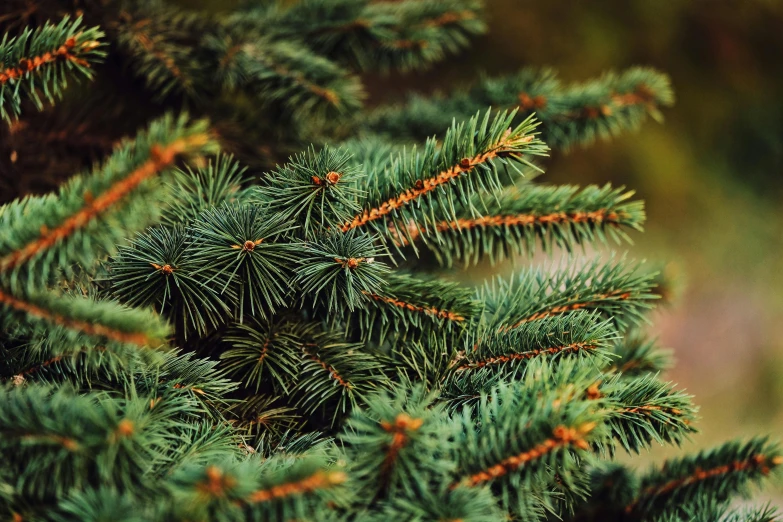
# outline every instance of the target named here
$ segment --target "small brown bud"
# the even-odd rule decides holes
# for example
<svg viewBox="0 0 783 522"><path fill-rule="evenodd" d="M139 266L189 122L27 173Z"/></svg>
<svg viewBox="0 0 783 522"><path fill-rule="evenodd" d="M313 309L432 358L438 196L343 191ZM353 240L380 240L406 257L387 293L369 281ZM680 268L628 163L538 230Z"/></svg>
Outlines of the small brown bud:
<svg viewBox="0 0 783 522"><path fill-rule="evenodd" d="M341 174L337 172L333 171L330 172L326 174L326 179L329 183L333 185L337 183L340 179L341 178Z"/></svg>

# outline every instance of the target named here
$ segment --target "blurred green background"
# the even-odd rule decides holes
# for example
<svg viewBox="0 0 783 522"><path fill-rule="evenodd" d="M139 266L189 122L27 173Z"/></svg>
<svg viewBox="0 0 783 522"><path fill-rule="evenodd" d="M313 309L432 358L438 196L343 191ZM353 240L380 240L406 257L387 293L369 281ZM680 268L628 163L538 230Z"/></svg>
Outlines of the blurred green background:
<svg viewBox="0 0 783 522"><path fill-rule="evenodd" d="M754 0L607 0L603 1L549 0L487 0L490 31L468 52L426 73L370 80L371 103L401 99L410 88L421 92L448 91L471 82L479 70L498 75L528 65L554 67L565 81L587 79L609 69L641 64L657 67L671 75L678 101L674 108L665 111L665 124L646 123L640 132L582 150L554 154L547 164L546 182L623 184L636 189L649 208L645 234L634 234L635 245L628 249L633 257L669 263L667 269L682 281L682 291L674 305L655 313L650 330L675 351L676 366L668 376L695 396L701 410L700 431L686 447L692 449L713 445L731 437L767 433L779 436L783 427L783 210L780 205L783 185L783 2ZM663 449L653 457L677 452Z"/></svg>

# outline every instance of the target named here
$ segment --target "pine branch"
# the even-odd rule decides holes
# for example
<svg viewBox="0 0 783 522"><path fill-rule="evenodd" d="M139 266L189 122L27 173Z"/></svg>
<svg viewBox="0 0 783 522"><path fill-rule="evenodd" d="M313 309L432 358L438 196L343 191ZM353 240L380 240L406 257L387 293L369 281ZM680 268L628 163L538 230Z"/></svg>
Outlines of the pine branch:
<svg viewBox="0 0 783 522"><path fill-rule="evenodd" d="M589 186L581 190L573 186L556 186L525 185L505 189L496 200L489 200L478 217L467 211L458 211L456 219L438 221L434 225L440 240L428 242L427 247L436 254L441 264L450 266L455 260L474 265L487 256L494 264L514 255L533 255L539 242L544 252L551 252L555 246L571 251L578 246L597 241L605 244L609 239L616 243L630 240L623 228L641 230L644 219L643 203L637 201L627 202L634 192L625 192L623 188L613 189L608 185L603 187ZM419 227L409 226L406 235L400 234L398 242L403 246L420 238Z"/></svg>
<svg viewBox="0 0 783 522"><path fill-rule="evenodd" d="M183 155L195 155L210 150L214 146L205 128L205 121L189 125L184 117L176 119L168 116L151 124L148 131L140 133L133 142L127 142L89 176L75 177L55 195L17 201L0 209L0 224L6 232L0 240L0 274L4 273L12 279L29 278L28 285L47 280L54 267L79 262L85 266L91 266L96 249L110 249L131 230L137 229L154 215L155 205L150 206L153 185L149 181L168 169Z"/></svg>
<svg viewBox="0 0 783 522"><path fill-rule="evenodd" d="M426 67L450 54L455 54L467 46L470 37L485 32L485 25L481 19L481 2L473 0L375 2L364 0L341 0L326 2L322 0L309 0L291 5L273 4L267 7L255 7L230 17L230 22L252 29L260 27L268 28L278 39L299 39L314 51L334 59L345 61L363 70L418 69Z"/></svg>
<svg viewBox="0 0 783 522"><path fill-rule="evenodd" d="M691 396L674 389L672 384L660 381L653 375L648 374L630 379L626 378L610 378L607 382L596 385L587 390L591 397L605 396L612 401L608 421L614 437L626 451L638 453L644 448L648 448L653 442L678 445L696 431L693 427L697 409L692 405Z"/></svg>
<svg viewBox="0 0 783 522"><path fill-rule="evenodd" d="M625 511L634 515L648 517L670 510L677 510L698 498L710 498L720 501L726 500L732 496L746 491L750 484L759 482L779 466L783 461L777 446L757 438L744 443L732 442L708 451L701 452L697 455L667 462L663 469L654 469L642 478L640 491L634 500L625 507Z"/></svg>
<svg viewBox="0 0 783 522"><path fill-rule="evenodd" d="M91 65L100 62L105 55L103 44L98 40L104 36L98 28L82 29L80 17L73 21L66 17L56 25L49 23L35 30L27 28L17 37L11 38L6 34L0 42L0 116L9 122L21 114L23 98L31 100L40 111L44 107L40 92L48 102L53 102L62 96L62 91L69 78L92 77Z"/></svg>
<svg viewBox="0 0 783 522"><path fill-rule="evenodd" d="M389 271L388 266L375 258L384 256L383 250L377 248L374 243L376 239L367 234L351 231L345 234L332 234L316 241L305 243L304 251L299 260L299 266L295 280L305 297L312 302L313 308L317 305L324 306L330 314L338 314L364 307L367 301L371 300L370 296L378 294L385 285L385 279Z"/></svg>
<svg viewBox="0 0 783 522"><path fill-rule="evenodd" d="M473 298L470 290L459 285L434 278L417 277L403 273L392 273L387 278L386 283L377 293L365 292L369 300L364 307L351 317L347 328L352 331L356 326L364 342L372 342L380 346L388 344L393 348L402 343L422 342L434 352L456 342L478 311L478 304Z"/></svg>
<svg viewBox="0 0 783 522"><path fill-rule="evenodd" d="M203 97L205 80L200 73L203 66L193 51L193 45L206 28L207 22L195 13L164 5L154 0L136 0L127 4L120 14L108 27L112 31L118 47L127 57L136 75L144 79L146 86L160 100L173 93L180 93L191 98Z"/></svg>
<svg viewBox="0 0 783 522"><path fill-rule="evenodd" d="M269 207L271 211L284 215L286 220L297 222L306 239L314 239L331 228L339 226L361 209L357 200L366 193L359 187L364 177L359 166L352 165L353 161L348 153L342 149L334 149L327 146L317 152L312 147L305 152L289 158L289 162L263 177L259 186L255 187L253 194L255 200Z"/></svg>
<svg viewBox="0 0 783 522"><path fill-rule="evenodd" d="M370 193L362 212L341 227L344 232L359 228L366 228L382 234L381 238L386 242L391 239L394 246L400 240L399 231L405 231L407 243L413 240L408 235L409 223L414 223L421 236L438 235L431 216L436 207L446 219L456 219L455 208L459 203L472 212L476 211L475 198L478 194L500 190L499 172L501 168L517 169L518 164L529 164L526 155L542 155L546 149L532 134L535 125L530 119L515 127L510 127L514 114L500 114L490 122L489 112L481 121L477 115L465 124L453 124L438 149L434 139L428 140L423 152L400 155L383 174L371 181Z"/></svg>
<svg viewBox="0 0 783 522"><path fill-rule="evenodd" d="M582 267L567 268L551 273L537 269L529 269L518 274L516 278L506 281L499 279L483 288L480 299L486 303L485 322L487 330L507 331L527 323L578 310L596 310L620 327L643 322L643 312L652 307L651 301L655 297L651 292L655 275L640 273L639 264L626 268L625 264L611 261L603 264L598 259Z"/></svg>
<svg viewBox="0 0 783 522"><path fill-rule="evenodd" d="M322 118L354 112L360 108L364 97L360 81L332 62L313 53L308 49L293 42L283 41L277 42L269 40L262 34L257 35L242 33L234 28L235 34L208 35L202 43L216 65L214 77L227 92L244 91L264 105L277 104L295 117Z"/></svg>
<svg viewBox="0 0 783 522"><path fill-rule="evenodd" d="M660 110L673 104L674 96L667 76L651 68L635 67L618 73L607 73L596 79L564 87L551 71L526 69L515 75L496 78L485 78L468 91L455 93L448 97L425 98L420 96L411 97L407 104L378 109L368 123L367 130L390 135L395 138L424 139L450 123L453 118L464 119L489 106L501 111L518 107L520 119L534 113L542 125L543 139L553 148L564 149L591 144L598 139L608 139L637 128L649 117L662 120Z"/></svg>
<svg viewBox="0 0 783 522"><path fill-rule="evenodd" d="M242 166L230 155L218 154L214 159L210 159L206 166L201 166L194 170L187 166L182 170L175 170L170 187L170 195L162 215L162 221L169 226L173 227L184 222L193 221L204 211L210 208L219 206L225 203L236 204L244 201L242 187L247 181L246 168Z"/></svg>
<svg viewBox="0 0 783 522"><path fill-rule="evenodd" d="M472 372L492 373L497 372L511 379L518 374L523 375L527 362L538 357L553 361L561 357L592 358L598 359L607 357L608 343L618 335L609 321L599 321L596 313L575 312L526 323L512 329L482 335L465 343L467 348L453 362L453 372L452 379L464 379Z"/></svg>

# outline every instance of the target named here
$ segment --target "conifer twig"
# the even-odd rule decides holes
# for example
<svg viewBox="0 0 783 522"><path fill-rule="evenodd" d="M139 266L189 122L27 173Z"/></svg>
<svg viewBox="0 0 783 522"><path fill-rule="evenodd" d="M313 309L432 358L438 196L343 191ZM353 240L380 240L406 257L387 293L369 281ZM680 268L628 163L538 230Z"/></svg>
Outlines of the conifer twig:
<svg viewBox="0 0 783 522"><path fill-rule="evenodd" d="M40 92L50 103L60 97L69 77L79 75L89 78L92 76L91 64L100 62L105 55L102 41L103 33L96 28L82 29L81 18L71 21L68 16L56 25L49 23L35 30L25 29L19 36L9 39L7 33L0 42L0 115L3 119L10 120L21 115L23 97L33 101L40 111L43 107Z"/></svg>

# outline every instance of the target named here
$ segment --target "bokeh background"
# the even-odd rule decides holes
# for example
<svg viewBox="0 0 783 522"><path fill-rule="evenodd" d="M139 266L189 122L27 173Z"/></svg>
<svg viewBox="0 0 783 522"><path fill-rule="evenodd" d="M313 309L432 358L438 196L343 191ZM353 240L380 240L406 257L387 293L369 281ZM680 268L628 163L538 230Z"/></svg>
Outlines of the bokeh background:
<svg viewBox="0 0 783 522"><path fill-rule="evenodd" d="M411 88L422 92L447 91L469 84L479 70L493 75L514 71L525 65L554 67L563 80L585 80L609 69L638 65L651 65L670 74L678 98L675 107L666 111L664 125L648 121L639 132L582 150L553 154L547 163L546 181L587 184L610 182L634 188L647 203L648 217L645 234L634 234L635 244L628 249L632 256L668 264L666 270L678 280L681 291L673 305L654 314L650 330L675 352L676 365L668 377L694 395L701 408L700 432L685 447L689 450L713 445L732 437L768 433L779 438L783 429L783 133L783 2L754 0L600 0L487 0L490 30L468 52L432 70L403 77L370 79L371 103L402 99ZM663 448L645 456L645 460L678 452ZM783 484L768 495L783 497Z"/></svg>

